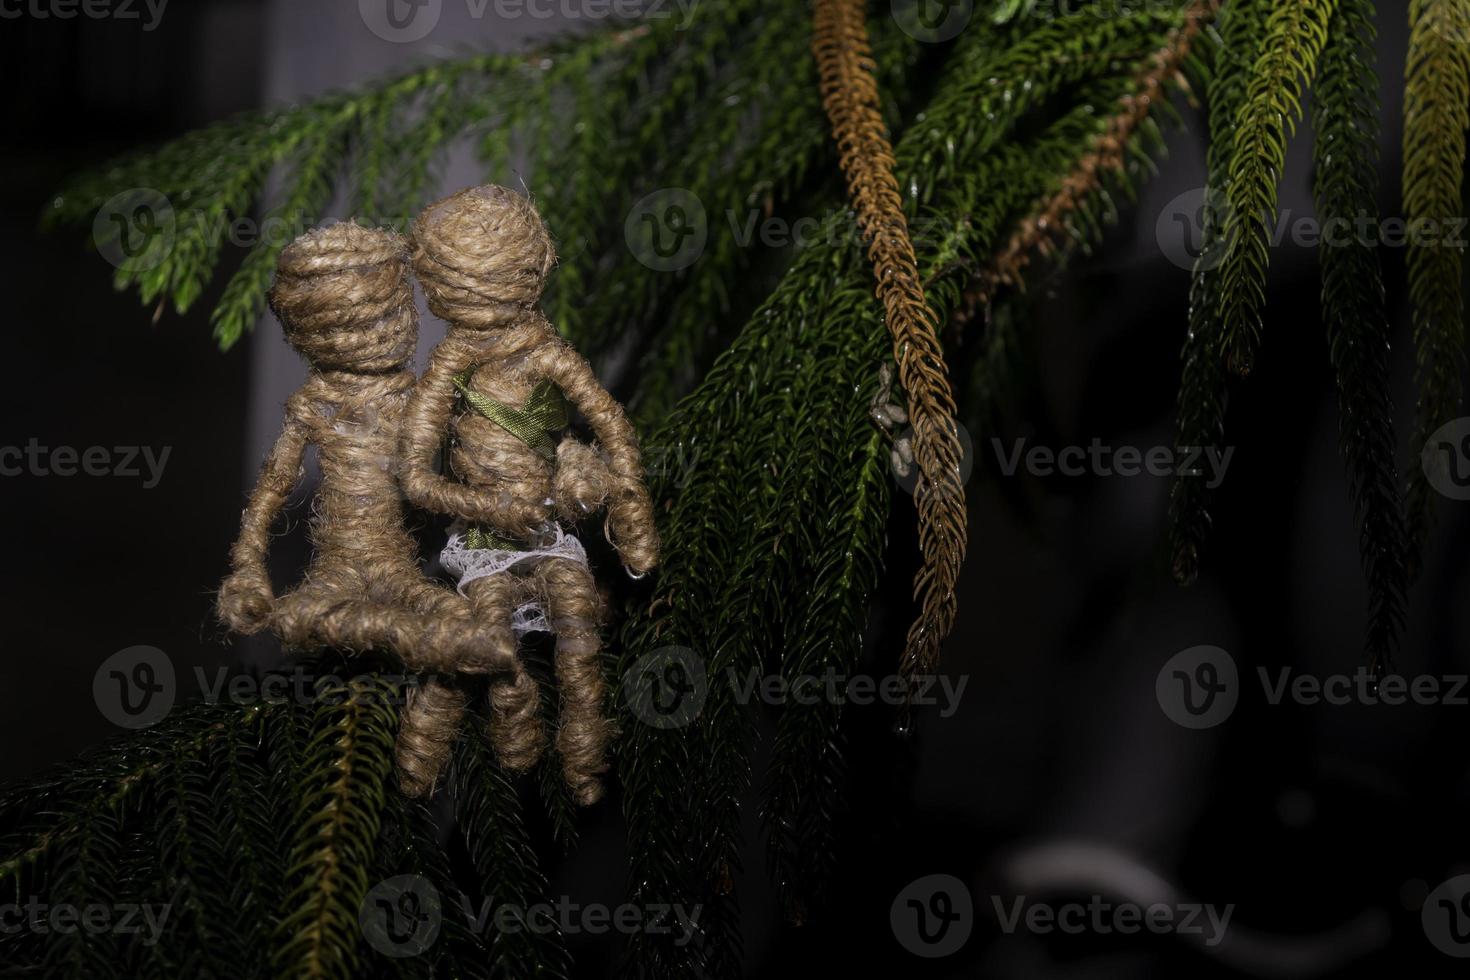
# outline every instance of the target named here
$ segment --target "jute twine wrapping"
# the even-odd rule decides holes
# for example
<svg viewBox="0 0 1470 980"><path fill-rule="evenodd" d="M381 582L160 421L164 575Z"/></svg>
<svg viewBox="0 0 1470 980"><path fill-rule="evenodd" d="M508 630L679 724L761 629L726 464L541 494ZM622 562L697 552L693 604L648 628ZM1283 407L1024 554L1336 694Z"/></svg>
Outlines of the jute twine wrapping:
<svg viewBox="0 0 1470 980"><path fill-rule="evenodd" d="M922 611L909 630L900 669L906 678L933 671L956 614L955 586L966 549L966 508L960 465L962 452L947 369L936 331L936 318L926 302L894 169L895 162L882 117L862 0L815 0L813 50L819 71L821 91L859 225L864 232L888 326L914 432L913 451L921 473L916 492L922 562L913 586Z"/></svg>
<svg viewBox="0 0 1470 980"><path fill-rule="evenodd" d="M428 206L413 226L413 267L431 310L449 324L410 400L399 453L401 485L409 498L424 509L454 515L520 542L528 542L556 515L574 519L606 506L606 534L631 573L641 576L658 562L658 540L636 438L618 403L601 387L587 362L558 337L535 306L556 256L549 235L531 202L502 187L471 188ZM531 598L542 603L556 636L556 672L561 695L561 720L555 743L575 799L586 804L598 799L612 727L601 710L606 688L600 665L602 606L591 572L578 562L553 557L466 584L478 620L494 628L494 656L512 661L508 676L492 680L490 733L499 758L509 769L528 769L544 749L536 684L520 660L509 622L516 607ZM586 419L597 438L598 450L563 439L552 462L492 420L470 410L456 413L458 376L473 393L512 408L521 409L538 383L549 379ZM451 437L447 476L435 473L432 459L448 433Z"/></svg>
<svg viewBox="0 0 1470 980"><path fill-rule="evenodd" d="M343 222L307 233L283 250L269 300L289 342L310 365L309 378L287 401L283 430L248 501L231 557L232 571L217 596L220 616L236 632L251 634L270 627L289 649L389 650L417 671L485 672L510 668L510 658L491 644L492 631L474 617L471 604L455 592L425 579L417 563L415 543L405 528L394 463L403 416L415 378L409 367L418 332L406 243L394 233ZM318 447L322 479L312 508L313 559L300 586L275 598L266 565L271 524L300 478L304 451L312 443ZM452 732L406 724L400 738L400 756L417 761L406 769L407 783L418 794L430 788L414 775L438 770L451 745ZM440 704L455 697L445 689L426 699Z"/></svg>

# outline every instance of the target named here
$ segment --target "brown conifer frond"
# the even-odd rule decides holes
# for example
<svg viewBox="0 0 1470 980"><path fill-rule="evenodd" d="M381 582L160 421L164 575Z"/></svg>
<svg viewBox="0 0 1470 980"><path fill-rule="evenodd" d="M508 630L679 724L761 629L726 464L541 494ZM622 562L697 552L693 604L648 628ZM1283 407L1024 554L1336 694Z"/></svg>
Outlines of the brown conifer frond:
<svg viewBox="0 0 1470 980"><path fill-rule="evenodd" d="M819 70L821 91L854 210L866 240L888 326L914 432L914 453L921 474L916 493L922 563L915 579L915 596L921 603L920 615L910 628L900 669L906 677L934 670L940 645L952 626L956 611L955 585L966 548L966 510L960 467L962 452L955 415L955 406L933 312L926 301L894 169L895 159L882 117L862 0L815 0L813 50Z"/></svg>
<svg viewBox="0 0 1470 980"><path fill-rule="evenodd" d="M1066 239L1066 217L1102 188L1104 175L1123 171L1128 145L1160 99L1165 98L1170 84L1178 76L1195 40L1217 14L1221 0L1196 0L1186 12L1184 22L1170 34L1166 44L1152 55L1133 89L1120 100L1115 114L1053 194L1042 200L1016 230L971 291L967 291L961 312L972 315L980 303L988 303L1000 286L1023 286L1023 273L1035 254L1050 256L1059 238Z"/></svg>

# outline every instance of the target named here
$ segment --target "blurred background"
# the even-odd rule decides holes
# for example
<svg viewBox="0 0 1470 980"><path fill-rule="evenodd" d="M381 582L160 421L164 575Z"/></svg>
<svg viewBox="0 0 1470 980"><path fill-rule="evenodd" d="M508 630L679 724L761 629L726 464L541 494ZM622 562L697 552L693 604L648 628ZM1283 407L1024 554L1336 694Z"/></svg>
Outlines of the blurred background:
<svg viewBox="0 0 1470 980"><path fill-rule="evenodd" d="M1172 208L1203 183L1201 125L1192 114L1157 176L1101 248L1052 281L1020 335L1016 382L997 418L972 417L971 545L944 670L964 691L948 717L925 711L908 739L893 734L891 708L855 705L843 872L830 904L799 927L780 923L765 877L753 803L751 846L740 881L750 977L893 969L912 976L1100 980L1115 978L1448 976L1459 964L1426 936L1420 909L1440 883L1470 871L1470 773L1459 749L1470 741L1470 707L1272 703L1258 672L1324 677L1358 670L1367 604L1336 432L1335 396L1320 323L1315 249L1286 243L1274 250L1264 353L1250 382L1234 386L1226 444L1234 447L1201 580L1189 590L1173 585L1162 553L1168 481L1159 477L1007 475L999 460L1018 446L1168 447L1189 283L1166 234ZM38 230L45 205L68 174L247 108L298 99L467 49L510 49L563 24L450 0L426 38L395 44L374 34L353 2L195 0L98 20L27 2L0 4L0 74L9 92L0 212L8 359L0 447L105 448L117 471L131 449L138 474L0 477L5 654L0 692L0 780L28 775L119 733L93 700L93 675L112 653L140 644L165 650L186 689L195 670L278 656L270 644L234 645L212 619L212 602L254 473L279 424L281 404L305 373L270 319L227 355L215 350L206 319L223 277L187 317L154 313L108 287L111 269L84 229ZM1470 674L1470 523L1465 505L1443 500L1437 539L1415 594L1399 667L1406 676ZM1234 910L1224 938L1006 930L1006 919L1017 896L1052 903L1196 903ZM1163 708L1156 681L1173 656L1201 645L1223 649L1238 672L1238 703L1227 720L1201 730L1178 725ZM623 832L615 796L587 813L581 849L565 857L548 848L554 893L614 905L621 901ZM909 498L895 494L886 596L875 607L868 672L885 676L901 639L915 543ZM892 912L908 896L932 907L935 888L969 914L964 945L942 959L916 956ZM1398 173L1404 34L1398 5L1381 5L1385 175ZM1401 248L1383 251L1396 326L1396 395L1402 416L1414 397ZM1284 213L1310 217L1310 141L1295 141L1281 198ZM579 977L611 975L618 937L572 936ZM303 556L300 508L277 562L286 576ZM444 169L446 191L482 179L464 154ZM1392 178L1382 184L1382 213L1402 212ZM439 338L435 320L425 318L421 350Z"/></svg>

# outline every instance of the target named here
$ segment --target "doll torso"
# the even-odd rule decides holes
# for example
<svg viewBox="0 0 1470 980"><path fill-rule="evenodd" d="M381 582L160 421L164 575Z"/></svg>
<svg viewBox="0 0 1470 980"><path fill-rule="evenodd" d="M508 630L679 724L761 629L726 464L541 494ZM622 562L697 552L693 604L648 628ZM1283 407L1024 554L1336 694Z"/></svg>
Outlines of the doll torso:
<svg viewBox="0 0 1470 980"><path fill-rule="evenodd" d="M501 494L507 504L513 501L541 504L551 501L553 462L522 439L475 408L463 397L452 425L453 444L450 455L450 465L455 478L478 488ZM469 390L513 410L522 411L543 378L537 370L534 348L482 363L473 368L466 383Z"/></svg>
<svg viewBox="0 0 1470 980"><path fill-rule="evenodd" d="M318 446L321 478L313 508L312 539L318 555L323 559L354 563L369 553L379 557L390 552L412 563L414 546L403 526L403 506L393 467L400 427L415 376L409 371L379 376L315 377L310 395L310 440Z"/></svg>

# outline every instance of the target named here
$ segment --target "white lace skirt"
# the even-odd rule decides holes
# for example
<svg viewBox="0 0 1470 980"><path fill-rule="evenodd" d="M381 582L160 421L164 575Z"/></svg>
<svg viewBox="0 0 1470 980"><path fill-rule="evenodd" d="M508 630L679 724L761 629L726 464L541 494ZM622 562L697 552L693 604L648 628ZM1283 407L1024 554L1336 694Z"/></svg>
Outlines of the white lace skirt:
<svg viewBox="0 0 1470 980"><path fill-rule="evenodd" d="M451 526L448 540L440 555L442 566L458 577L458 592L463 595L468 584L479 579L502 573L522 563L535 563L550 557L568 559L587 567L588 563L584 548L575 536L567 533L555 521L543 526L535 536L536 544L526 550L511 550L495 548L470 548L464 543L469 529L462 520ZM511 624L517 638L529 632L552 632L541 604L534 600L523 604L514 611Z"/></svg>

